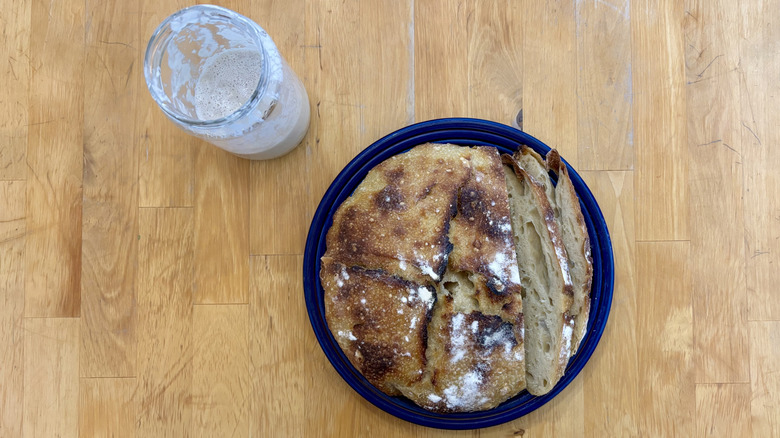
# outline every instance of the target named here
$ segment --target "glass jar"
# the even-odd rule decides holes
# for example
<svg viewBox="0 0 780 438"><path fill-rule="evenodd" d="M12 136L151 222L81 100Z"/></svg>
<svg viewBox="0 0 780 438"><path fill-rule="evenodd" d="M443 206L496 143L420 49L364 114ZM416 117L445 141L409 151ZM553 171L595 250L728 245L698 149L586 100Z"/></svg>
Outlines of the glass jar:
<svg viewBox="0 0 780 438"><path fill-rule="evenodd" d="M301 82L282 57L273 41L263 29L251 20L231 10L211 5L198 5L178 11L163 21L153 34L147 48L144 63L145 79L151 95L167 117L185 131L236 155L251 159L270 159L286 154L301 142L309 126L310 110L308 96Z"/></svg>

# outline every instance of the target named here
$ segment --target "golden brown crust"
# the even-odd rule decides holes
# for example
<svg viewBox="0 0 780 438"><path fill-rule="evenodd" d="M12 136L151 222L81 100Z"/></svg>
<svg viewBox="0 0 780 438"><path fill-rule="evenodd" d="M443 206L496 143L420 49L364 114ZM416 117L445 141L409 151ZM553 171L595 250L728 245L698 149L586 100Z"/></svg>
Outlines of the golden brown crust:
<svg viewBox="0 0 780 438"><path fill-rule="evenodd" d="M457 412L489 409L517 394L525 387L523 327L521 288L511 233L506 187L499 155L494 148L447 145L423 145L389 159L372 169L350 198L340 205L328 234L320 275L325 294L326 316L330 330L353 365L375 386L389 395L403 395L427 409L442 412ZM455 277L464 279L463 290L446 290L446 282ZM419 302L412 299L415 289L417 297L430 295L438 299ZM474 308L465 309L459 300Z"/></svg>
<svg viewBox="0 0 780 438"><path fill-rule="evenodd" d="M517 325L506 321L499 316L486 314L476 311L466 313L455 311L452 300L447 297L440 302L431 321L428 358L434 371L431 376L429 394L418 402L428 409L440 412L455 412L491 409L522 390L525 386L525 376L523 370L524 352L522 320Z"/></svg>
<svg viewBox="0 0 780 438"><path fill-rule="evenodd" d="M486 309L495 314L502 314L508 319L510 315L522 315L520 300L521 287L513 241L507 191L500 156L495 148L479 147L471 149L472 175L460 189L457 206L457 213L450 223L450 238L454 248L450 256L450 270L477 274L470 276L475 286L476 298L482 309Z"/></svg>
<svg viewBox="0 0 780 438"><path fill-rule="evenodd" d="M450 218L455 214L458 189L470 176L470 164L461 154L459 145L421 145L405 153L392 157L372 169L350 198L344 201L334 216L333 224L327 235L327 255L346 264L382 269L388 272L413 278L418 282L438 281L446 268L448 255L452 247L448 239Z"/></svg>
<svg viewBox="0 0 780 438"><path fill-rule="evenodd" d="M359 267L350 267L328 258L323 258L320 276L325 293L326 318L330 329L348 359L373 385L390 395L401 395L399 388L409 386L422 379L426 364L427 327L431 317L435 296L433 289L386 273L380 270L369 270Z"/></svg>

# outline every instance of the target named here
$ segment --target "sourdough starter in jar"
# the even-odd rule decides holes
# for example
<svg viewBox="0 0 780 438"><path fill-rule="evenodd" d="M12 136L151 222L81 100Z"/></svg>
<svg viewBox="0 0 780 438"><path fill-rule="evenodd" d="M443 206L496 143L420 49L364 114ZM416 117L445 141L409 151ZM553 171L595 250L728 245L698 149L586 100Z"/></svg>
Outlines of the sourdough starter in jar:
<svg viewBox="0 0 780 438"><path fill-rule="evenodd" d="M307 93L300 81L281 56L272 40L263 29L247 18L227 9L208 5L198 5L175 13L161 24L150 41L145 60L145 73L150 93L166 115L184 130L237 155L252 159L266 159L278 157L288 152L300 143L308 128L310 113Z"/></svg>

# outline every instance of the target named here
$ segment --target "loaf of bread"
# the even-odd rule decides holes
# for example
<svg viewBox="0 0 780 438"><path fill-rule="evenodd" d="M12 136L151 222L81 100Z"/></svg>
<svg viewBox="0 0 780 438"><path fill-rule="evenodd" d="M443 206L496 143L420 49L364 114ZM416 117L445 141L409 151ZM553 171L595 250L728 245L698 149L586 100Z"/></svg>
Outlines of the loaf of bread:
<svg viewBox="0 0 780 438"><path fill-rule="evenodd" d="M527 388L533 394L547 393L561 377L571 353L571 339L577 323L576 315L586 310L587 294L578 303L574 288L584 286L590 254L567 255L567 238L582 244L582 234L569 233L570 224L562 225L570 217L576 222L579 208L574 191L558 194L554 205L544 185L515 157L501 157L495 148L434 144L425 144L390 158L372 169L350 197L338 207L326 237L327 249L321 260L320 279L324 291L326 319L331 332L349 361L373 385L390 396L403 396L433 412L468 412L491 409ZM583 281L569 277L570 265L582 263ZM560 175L566 171L559 166L549 168Z"/></svg>

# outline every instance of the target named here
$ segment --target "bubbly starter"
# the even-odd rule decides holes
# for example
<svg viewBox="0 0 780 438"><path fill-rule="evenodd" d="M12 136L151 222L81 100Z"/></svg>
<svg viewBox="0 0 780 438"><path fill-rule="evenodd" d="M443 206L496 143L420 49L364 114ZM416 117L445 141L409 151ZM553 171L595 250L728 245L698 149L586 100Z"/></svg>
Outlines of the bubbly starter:
<svg viewBox="0 0 780 438"><path fill-rule="evenodd" d="M310 113L307 93L300 82L281 57L269 58L269 89L278 84L278 95L271 111L264 119L262 114L249 114L250 124L239 123L231 130L222 130L209 137L210 141L235 154L252 159L266 159L280 156L290 151L301 141L308 128ZM241 108L252 96L259 83L263 69L263 57L256 49L235 48L223 51L208 59L204 65L195 86L193 104L198 118L205 121L218 119L228 116Z"/></svg>

